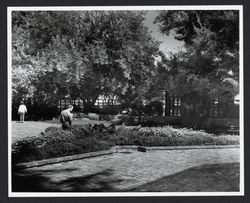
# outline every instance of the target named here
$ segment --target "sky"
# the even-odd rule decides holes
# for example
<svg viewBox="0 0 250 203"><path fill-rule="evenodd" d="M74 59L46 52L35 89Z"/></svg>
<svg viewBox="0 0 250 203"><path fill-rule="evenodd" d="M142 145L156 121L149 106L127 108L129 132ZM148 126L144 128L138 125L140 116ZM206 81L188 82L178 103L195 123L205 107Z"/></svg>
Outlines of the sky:
<svg viewBox="0 0 250 203"><path fill-rule="evenodd" d="M145 17L144 24L148 27L151 32L152 36L157 40L162 42L160 46L160 50L167 54L167 52L171 51L173 52L177 52L178 48L180 48L185 44L182 42L174 39L174 37L173 33L169 33L171 34L168 36L160 33L158 25L153 23L156 17L159 13L161 11L157 10L149 10L146 15Z"/></svg>

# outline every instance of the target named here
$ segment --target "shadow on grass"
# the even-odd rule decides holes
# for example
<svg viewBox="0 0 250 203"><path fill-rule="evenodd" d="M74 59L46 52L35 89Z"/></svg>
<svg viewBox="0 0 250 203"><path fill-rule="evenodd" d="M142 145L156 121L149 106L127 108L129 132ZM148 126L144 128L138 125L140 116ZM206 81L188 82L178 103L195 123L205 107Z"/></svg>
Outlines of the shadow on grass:
<svg viewBox="0 0 250 203"><path fill-rule="evenodd" d="M35 171L19 169L15 168L17 169L13 169L12 176L12 192L97 192L116 191L114 184L120 182L120 179L114 179L113 175L112 170L105 170L98 173L93 174L85 176L80 176L66 179L62 181L56 182L51 180L47 175L52 175L56 173L62 173L67 172L65 173L73 172L78 169L49 170L39 171L40 172Z"/></svg>
<svg viewBox="0 0 250 203"><path fill-rule="evenodd" d="M169 176L163 177L159 179L129 190L126 192L239 192L239 181L240 177L239 163L225 163L223 164L214 164L204 165L196 167L193 167L178 173Z"/></svg>

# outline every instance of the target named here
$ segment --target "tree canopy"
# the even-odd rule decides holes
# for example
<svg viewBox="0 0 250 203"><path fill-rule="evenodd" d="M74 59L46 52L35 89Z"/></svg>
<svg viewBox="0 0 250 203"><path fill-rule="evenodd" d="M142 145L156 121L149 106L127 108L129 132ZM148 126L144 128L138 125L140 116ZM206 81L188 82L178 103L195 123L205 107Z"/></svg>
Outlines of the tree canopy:
<svg viewBox="0 0 250 203"><path fill-rule="evenodd" d="M16 95L28 95L33 94L34 97L51 102L66 96L82 99L86 105L93 105L99 95L112 94L119 96L120 101L130 103L143 97L146 81L151 77L154 69L154 59L158 52L159 43L153 39L147 28L143 23L145 12L133 11L46 11L16 11L12 13L13 69L13 88ZM131 92L134 94L131 98ZM20 89L24 90L22 93Z"/></svg>
<svg viewBox="0 0 250 203"><path fill-rule="evenodd" d="M168 58L163 54L161 54L161 60L158 65L159 76L164 78L164 80L160 82L171 92L183 95L187 93L195 92L204 93L212 98L219 97L226 95L233 97L238 94L239 72L239 11L207 11L200 10L198 11L162 11L160 15L156 18L156 22L159 24L161 32L168 35L172 29L172 31L176 32L176 40L185 40L185 51L181 51L175 54L170 54ZM166 75L162 76L164 72Z"/></svg>
<svg viewBox="0 0 250 203"><path fill-rule="evenodd" d="M168 57L162 53L160 54L161 60L158 61L158 72L155 77L157 78L156 83L152 84L152 90L161 88L166 90L171 94L176 94L182 97L183 108L188 120L196 120L191 118L191 115L185 110L194 108L192 106L195 102L200 114L197 118L198 121L204 116L208 117L209 100L217 98L221 100L232 100L239 92L239 11L234 10L226 11L209 11L205 10L193 11L185 10L187 11L162 11L155 21L159 25L160 31L164 34L169 35L172 30L177 40L183 40L185 43L185 50L181 50L176 53L169 53Z"/></svg>
<svg viewBox="0 0 250 203"><path fill-rule="evenodd" d="M160 96L162 91L166 90L172 94L176 94L183 97L183 106L189 108L189 104L195 101L199 102L201 115L208 115L206 107L209 99L219 98L223 100L231 99L239 93L239 11L235 10L173 10L169 11L161 11L155 20L161 32L167 35L171 32L175 32L175 39L185 41L185 49L175 53L164 54L159 49L159 43L151 35L148 29L143 23L145 12L141 11L12 11L12 66L13 94L14 98L30 97L53 104L61 98L69 97L73 99L82 99L86 106L93 106L99 95L117 95L121 102L130 106L146 99L151 100Z"/></svg>

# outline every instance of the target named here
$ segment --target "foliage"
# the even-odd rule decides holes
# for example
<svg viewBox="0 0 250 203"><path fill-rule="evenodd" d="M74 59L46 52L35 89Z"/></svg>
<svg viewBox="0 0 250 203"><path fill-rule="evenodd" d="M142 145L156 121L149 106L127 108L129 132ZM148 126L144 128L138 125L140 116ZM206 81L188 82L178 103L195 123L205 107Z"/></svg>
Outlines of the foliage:
<svg viewBox="0 0 250 203"><path fill-rule="evenodd" d="M117 129L118 133L118 144L123 145L130 145L157 146L168 146L203 145L220 145L235 144L239 144L239 136L232 136L228 135L222 136L215 136L212 134L207 133L203 131L195 131L191 129L184 128L176 129L169 126L163 127L146 127L142 128L138 127L121 127Z"/></svg>
<svg viewBox="0 0 250 203"><path fill-rule="evenodd" d="M168 68L172 77L169 86L170 91L173 91L171 85L180 82L184 82L181 88L187 87L186 89L176 90L179 92L182 90L182 96L184 93L197 92L208 92L207 95L211 97L222 97L226 95L235 96L238 92L239 70L239 11L166 11L168 12L162 12L155 21L161 23L160 26L162 32L168 34L170 30L174 30L176 33L176 39L185 41L186 45L186 51L182 51L175 55L171 55L167 64L161 65L161 69ZM164 58L163 62L167 60ZM178 87L181 85L175 85Z"/></svg>
<svg viewBox="0 0 250 203"><path fill-rule="evenodd" d="M28 112L25 116L25 120L35 120L33 121L42 120L50 120L57 117L59 114L60 113L58 109L57 104L40 101L41 102L33 101L29 98L25 101L25 104L28 110ZM19 118L18 109L20 100L18 100L17 98L14 100L12 100L12 120L19 120Z"/></svg>
<svg viewBox="0 0 250 203"><path fill-rule="evenodd" d="M149 103L150 104L145 105L143 110L144 112L144 114L148 115L152 115L156 114L158 115L162 115L163 110L163 106L161 102L157 101L153 101Z"/></svg>
<svg viewBox="0 0 250 203"><path fill-rule="evenodd" d="M121 110L121 106L115 105L117 106L108 106L101 108L99 113L105 115L115 115L119 114L119 113Z"/></svg>
<svg viewBox="0 0 250 203"><path fill-rule="evenodd" d="M42 132L40 136L28 137L17 141L12 144L12 158L13 162L26 162L30 161L63 156L84 153L108 149L112 146L114 146L114 144L104 140L107 133L112 133L112 129L110 132L110 128L106 129L106 133L100 134L101 124L97 130L95 125L92 127L88 125L83 126L81 125L77 125L72 127L72 131L66 131L59 128L53 127L49 127Z"/></svg>
<svg viewBox="0 0 250 203"><path fill-rule="evenodd" d="M145 92L145 81L152 76L152 71L154 67L154 57L157 53L159 44L151 36L149 32L142 22L144 19L144 13L137 11L53 11L15 11L12 16L13 64L13 88L19 97L32 96L38 100L52 103L65 96L71 97L72 99L79 98L84 101L86 108L91 108L94 104L99 95L111 94L119 96L121 101L127 103L134 101L140 100ZM19 78L19 75L24 76Z"/></svg>
<svg viewBox="0 0 250 203"><path fill-rule="evenodd" d="M175 32L175 39L185 41L185 49L181 50L177 53L170 53L167 58L162 52L158 64L158 72L155 77L155 83L152 83L151 92L155 92L160 89L165 90L172 95L176 94L182 97L182 114L188 126L197 127L205 127L209 113L209 101L218 98L222 101L230 102L239 92L239 11L206 11L202 10L198 11L193 11L162 11L156 20L160 27L161 32L168 35L172 32Z"/></svg>
<svg viewBox="0 0 250 203"><path fill-rule="evenodd" d="M188 45L192 45L193 41L196 40L201 31L207 31L209 35L211 33L214 37L211 39L216 41L219 49L227 48L231 50L235 50L239 49L239 11L237 10L182 10L177 11L173 10L171 11L162 11L156 20L156 23L159 23L161 32L168 35L172 30L176 33L175 38L178 40L183 40Z"/></svg>
<svg viewBox="0 0 250 203"><path fill-rule="evenodd" d="M24 162L62 156L85 153L95 151L104 150L116 145L163 146L202 145L222 145L239 144L239 137L226 135L222 136L214 136L213 134L209 134L203 131L196 131L186 128L176 129L170 126L160 127L129 127L121 126L116 128L112 125L106 127L102 124L97 125L74 125L71 130L65 131L60 128L54 127L48 127L40 136L28 137L17 141L12 144L12 158L13 162Z"/></svg>

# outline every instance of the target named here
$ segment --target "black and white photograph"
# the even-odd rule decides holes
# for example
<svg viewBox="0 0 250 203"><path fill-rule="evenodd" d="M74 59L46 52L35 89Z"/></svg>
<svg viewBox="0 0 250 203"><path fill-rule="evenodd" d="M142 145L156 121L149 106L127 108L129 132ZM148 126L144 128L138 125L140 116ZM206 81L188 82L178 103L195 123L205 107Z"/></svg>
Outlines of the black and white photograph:
<svg viewBox="0 0 250 203"><path fill-rule="evenodd" d="M217 6L129 6L63 7L8 7L8 119L8 183L9 197L119 196L244 196L243 69L243 7L239 5Z"/></svg>

